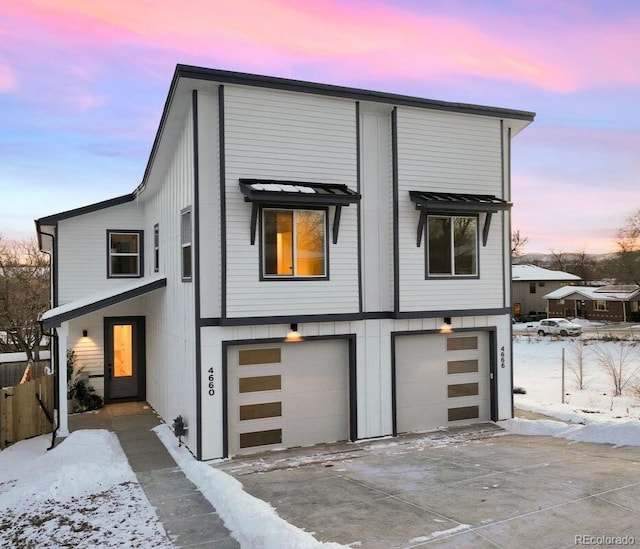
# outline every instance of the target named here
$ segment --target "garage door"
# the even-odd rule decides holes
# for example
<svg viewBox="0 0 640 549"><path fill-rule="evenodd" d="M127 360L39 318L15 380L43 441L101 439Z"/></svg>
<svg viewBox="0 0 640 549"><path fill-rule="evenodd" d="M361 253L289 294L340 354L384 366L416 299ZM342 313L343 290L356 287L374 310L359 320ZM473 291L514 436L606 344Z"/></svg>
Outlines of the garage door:
<svg viewBox="0 0 640 549"><path fill-rule="evenodd" d="M489 370L489 334L485 332L465 332L459 334L443 335L439 334L398 336L395 343L396 355L395 373L396 379L396 419L398 432L406 432L433 429L444 426L491 420Z"/></svg>
<svg viewBox="0 0 640 549"><path fill-rule="evenodd" d="M253 453L275 448L287 448L349 439L349 359L348 342L343 340L323 340L287 343L234 346L228 348L228 419L229 455Z"/></svg>

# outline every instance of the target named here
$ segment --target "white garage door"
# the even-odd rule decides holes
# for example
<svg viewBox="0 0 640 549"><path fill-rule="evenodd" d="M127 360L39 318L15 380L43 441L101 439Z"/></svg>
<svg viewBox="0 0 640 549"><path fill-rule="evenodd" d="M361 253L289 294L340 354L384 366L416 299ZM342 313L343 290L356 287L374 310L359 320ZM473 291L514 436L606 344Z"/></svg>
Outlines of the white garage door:
<svg viewBox="0 0 640 549"><path fill-rule="evenodd" d="M466 332L458 334L411 335L396 337L396 362L395 366L396 384L396 416L398 433L432 429L444 426L491 420L489 369L489 336L487 332Z"/></svg>
<svg viewBox="0 0 640 549"><path fill-rule="evenodd" d="M291 343L245 345L228 347L228 419L229 455L253 453L275 448L286 448L345 440L349 438L349 361L348 342L344 340L323 340Z"/></svg>

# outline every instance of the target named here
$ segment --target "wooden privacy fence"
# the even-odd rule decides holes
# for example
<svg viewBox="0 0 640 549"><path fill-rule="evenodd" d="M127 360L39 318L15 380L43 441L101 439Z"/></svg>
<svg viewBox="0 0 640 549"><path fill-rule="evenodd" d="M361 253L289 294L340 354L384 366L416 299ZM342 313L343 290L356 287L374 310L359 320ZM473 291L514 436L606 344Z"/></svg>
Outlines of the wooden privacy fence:
<svg viewBox="0 0 640 549"><path fill-rule="evenodd" d="M28 438L52 432L53 428L54 393L54 375L47 375L0 391L0 449L4 449L8 445Z"/></svg>

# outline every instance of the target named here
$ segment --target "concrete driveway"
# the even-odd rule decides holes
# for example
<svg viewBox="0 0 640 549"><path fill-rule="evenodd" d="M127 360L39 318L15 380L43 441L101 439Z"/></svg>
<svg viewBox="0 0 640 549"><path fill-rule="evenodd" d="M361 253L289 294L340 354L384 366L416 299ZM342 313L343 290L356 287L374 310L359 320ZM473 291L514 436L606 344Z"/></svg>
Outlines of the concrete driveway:
<svg viewBox="0 0 640 549"><path fill-rule="evenodd" d="M603 546L633 538L640 545L640 448L574 442L550 437L510 435L491 423L467 428L354 444L336 444L234 459L214 466L238 478L247 492L271 504L283 519L313 534L319 540L366 548L412 547L527 548L560 548L584 545Z"/></svg>

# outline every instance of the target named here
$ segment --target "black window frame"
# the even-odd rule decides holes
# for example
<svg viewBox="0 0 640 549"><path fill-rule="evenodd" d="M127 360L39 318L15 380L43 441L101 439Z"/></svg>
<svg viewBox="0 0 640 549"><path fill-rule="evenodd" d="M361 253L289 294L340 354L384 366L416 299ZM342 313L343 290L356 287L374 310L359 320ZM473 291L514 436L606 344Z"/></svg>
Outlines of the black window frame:
<svg viewBox="0 0 640 549"><path fill-rule="evenodd" d="M193 278L193 227L192 206L187 207L182 209L180 213L180 252L181 280L183 282L192 282ZM187 233L185 229L184 217L188 214L189 218L188 239L186 239ZM189 251L188 258L188 265L189 269L187 273L185 268L187 264L185 260L185 250L187 247Z"/></svg>
<svg viewBox="0 0 640 549"><path fill-rule="evenodd" d="M443 280L450 279L455 280L472 279L476 279L480 278L480 244L479 215L470 213L440 213L434 212L425 216L425 280ZM451 255L450 259L451 265L451 273L430 273L430 252L429 229L429 223L432 218L448 219L451 221L450 232L451 230L450 238L453 238L452 234L454 229L453 219L458 218L469 218L475 220L475 273L471 274L455 274L455 248L451 246Z"/></svg>
<svg viewBox="0 0 640 549"><path fill-rule="evenodd" d="M321 281L330 279L330 251L329 240L330 236L329 223L329 207L308 205L302 206L284 206L277 204L265 204L260 206L259 216L260 220L259 225L259 280L264 281ZM264 210L277 211L293 211L295 216L295 211L322 211L324 215L324 275L305 276L268 274L265 273L265 245Z"/></svg>
<svg viewBox="0 0 640 549"><path fill-rule="evenodd" d="M107 279L143 278L144 274L144 231L137 229L107 229L106 234L106 269ZM134 235L138 238L137 247L138 251L135 255L137 258L137 273L115 274L112 271L112 257L115 255L122 255L122 253L112 252L111 241L113 235ZM134 256L131 253L129 257Z"/></svg>

